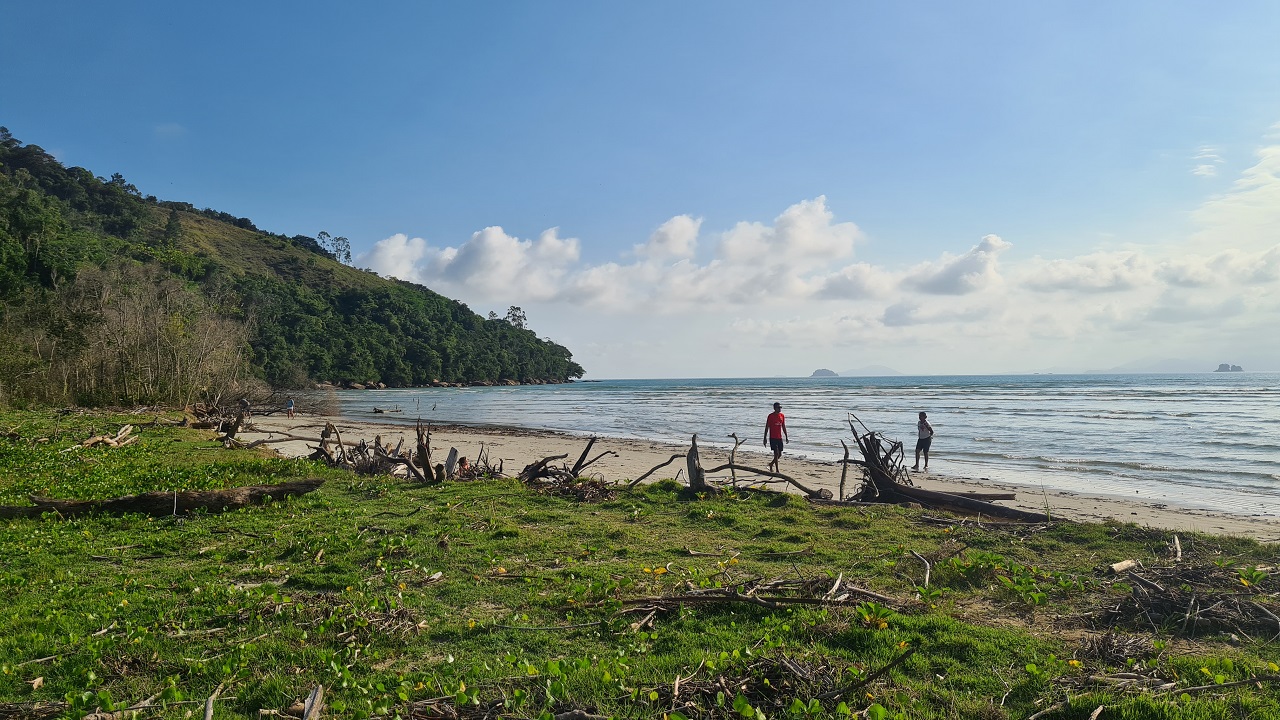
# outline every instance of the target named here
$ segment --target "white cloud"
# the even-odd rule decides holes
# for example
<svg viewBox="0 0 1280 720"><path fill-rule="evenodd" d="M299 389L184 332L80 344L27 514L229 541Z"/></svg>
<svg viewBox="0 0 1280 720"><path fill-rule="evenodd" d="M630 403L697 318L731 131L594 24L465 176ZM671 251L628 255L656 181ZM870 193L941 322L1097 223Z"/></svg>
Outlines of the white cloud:
<svg viewBox="0 0 1280 720"><path fill-rule="evenodd" d="M1126 251L1122 252L1101 252L1070 258L1047 261L1037 257L1029 262L1023 273L1025 286L1035 291L1114 292L1134 289L1152 283L1155 268L1151 260L1136 252Z"/></svg>
<svg viewBox="0 0 1280 720"><path fill-rule="evenodd" d="M1192 213L1192 218L1202 228L1192 239L1201 245L1214 250L1226 248L1271 247L1280 242L1280 144L1263 147L1257 151L1257 162L1245 170L1228 191L1207 201Z"/></svg>
<svg viewBox="0 0 1280 720"><path fill-rule="evenodd" d="M658 227L645 244L635 246L636 254L641 257L657 260L669 258L689 258L694 256L697 246L697 239L702 220L701 218L696 219L688 215L680 215L672 218Z"/></svg>
<svg viewBox="0 0 1280 720"><path fill-rule="evenodd" d="M1258 347L1280 359L1280 341L1268 340L1280 297L1280 145L1259 149L1257 159L1229 188L1191 211L1197 230L1179 241L1141 244L1146 238L1113 238L1105 249L1070 255L1018 259L1008 252L1013 244L992 233L970 248L895 265L876 260L875 247L854 223L838 219L822 196L792 204L770 222L744 221L712 229L694 214L675 215L611 262L583 263L580 242L551 229L531 240L516 237L492 226L448 247L400 234L382 240L357 260L380 273L418 282L479 308L525 306L536 329L571 347L592 374L619 376L771 374L788 369L808 373L813 367L888 364L905 371L985 372L1058 366L1109 367L1152 354L1212 359L1234 347ZM1203 148L1203 164L1221 165L1212 148Z"/></svg>
<svg viewBox="0 0 1280 720"><path fill-rule="evenodd" d="M1196 163L1191 171L1193 175L1205 177L1214 177L1218 174L1218 170L1217 166L1222 164L1224 160L1218 153L1218 149L1210 146L1202 146L1192 158L1195 163Z"/></svg>
<svg viewBox="0 0 1280 720"><path fill-rule="evenodd" d="M862 237L861 231L852 222L833 223L833 214L827 209L825 195L793 205L776 218L772 227L757 223L740 222L722 236L718 254L727 262L734 265L759 264L790 268L809 268L853 255L855 243Z"/></svg>
<svg viewBox="0 0 1280 720"><path fill-rule="evenodd" d="M998 284L1002 281L997 268L998 256L1012 245L994 234L983 237L981 242L963 255L956 257L945 257L939 262L928 262L920 264L909 273L904 281L906 285L930 294L947 295L966 295Z"/></svg>
<svg viewBox="0 0 1280 720"><path fill-rule="evenodd" d="M534 300L554 299L563 289L562 280L579 259L580 245L576 238L560 238L556 228L546 230L535 240L523 240L506 234L501 227L492 226L475 233L459 247L433 248L422 239L398 234L379 242L368 252L357 257L356 262L381 274L435 286L446 286L472 289L485 296L525 297Z"/></svg>
<svg viewBox="0 0 1280 720"><path fill-rule="evenodd" d="M865 262L861 262L847 266L821 279L820 285L815 294L817 298L832 299L858 299L884 296L892 289L893 279L890 274Z"/></svg>

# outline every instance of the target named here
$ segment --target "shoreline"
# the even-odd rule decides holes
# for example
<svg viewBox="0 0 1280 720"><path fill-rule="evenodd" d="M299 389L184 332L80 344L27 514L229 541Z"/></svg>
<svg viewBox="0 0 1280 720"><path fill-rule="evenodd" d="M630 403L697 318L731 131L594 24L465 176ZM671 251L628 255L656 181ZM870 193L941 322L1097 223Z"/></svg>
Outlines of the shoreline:
<svg viewBox="0 0 1280 720"><path fill-rule="evenodd" d="M1045 489L1034 482L1020 483L950 475L935 472L912 474L916 486L950 493L975 490L1016 492L1016 499L999 504L1025 510L1045 512L1082 522L1119 521L1165 529L1251 537L1263 542L1280 542L1280 527L1275 518L1261 518L1162 503L1149 503L1122 497ZM571 459L580 454L589 436L496 425L432 425L431 450L442 458L452 446L463 456L474 459L483 446L489 453L491 462L502 461L504 472L512 476L529 463L552 455L569 454ZM327 422L333 422L347 441L369 440L381 434L384 443L415 440L413 425L351 419L335 416L301 414L292 419L279 415L253 417L238 436L248 442L276 434L317 435ZM687 450L688 445L660 441L599 437L593 450L593 455L609 450L619 454L605 457L592 466L589 473L613 482L637 477L675 454ZM839 492L839 463L783 455L783 471L803 483ZM288 441L271 445L281 456L298 457L311 453L304 441ZM707 467L728 460L728 451L716 445L700 446ZM654 479L670 477L681 470L678 462L655 474ZM791 486L774 482L768 487L796 492ZM713 479L729 479L728 473L717 473ZM749 480L739 480L745 486L759 484ZM855 484L852 473L846 491Z"/></svg>

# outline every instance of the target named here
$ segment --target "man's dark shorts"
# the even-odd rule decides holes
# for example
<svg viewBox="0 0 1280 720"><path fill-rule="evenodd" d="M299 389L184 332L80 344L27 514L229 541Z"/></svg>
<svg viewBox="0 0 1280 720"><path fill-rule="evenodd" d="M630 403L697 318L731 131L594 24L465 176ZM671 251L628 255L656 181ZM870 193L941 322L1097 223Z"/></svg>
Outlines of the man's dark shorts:
<svg viewBox="0 0 1280 720"><path fill-rule="evenodd" d="M918 439L916 446L916 451L919 452L923 451L928 452L930 448L932 439L931 437L927 438Z"/></svg>
<svg viewBox="0 0 1280 720"><path fill-rule="evenodd" d="M781 454L784 449L784 443L783 439L777 438L770 438L770 449L776 454Z"/></svg>

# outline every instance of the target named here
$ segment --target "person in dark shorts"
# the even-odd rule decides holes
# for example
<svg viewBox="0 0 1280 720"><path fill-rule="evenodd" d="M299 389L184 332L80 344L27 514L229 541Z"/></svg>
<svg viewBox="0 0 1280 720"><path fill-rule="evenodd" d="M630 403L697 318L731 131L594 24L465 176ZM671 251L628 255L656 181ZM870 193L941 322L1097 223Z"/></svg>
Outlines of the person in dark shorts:
<svg viewBox="0 0 1280 720"><path fill-rule="evenodd" d="M927 420L927 414L920 411L917 425L918 433L918 438L915 449L915 464L911 470L920 471L920 460L923 452L924 464L924 470L927 471L930 447L934 433L933 429Z"/></svg>
<svg viewBox="0 0 1280 720"><path fill-rule="evenodd" d="M778 472L778 464L784 449L784 441L789 444L789 437L785 423L785 417L781 411L781 404L775 402L773 406L774 412L768 415L766 422L764 444L770 447L773 453L773 457L768 466L771 471Z"/></svg>

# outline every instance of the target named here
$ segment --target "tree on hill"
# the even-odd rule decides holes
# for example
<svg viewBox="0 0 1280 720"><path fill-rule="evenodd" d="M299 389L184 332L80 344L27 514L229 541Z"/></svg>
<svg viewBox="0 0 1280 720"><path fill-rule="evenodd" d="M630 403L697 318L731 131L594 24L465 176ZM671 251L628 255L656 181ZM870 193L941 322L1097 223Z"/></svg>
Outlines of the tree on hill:
<svg viewBox="0 0 1280 720"><path fill-rule="evenodd" d="M524 312L513 305L504 319L484 319L465 306L417 284L385 279L334 261L351 262L349 240L321 232L318 238L263 233L249 219L144 195L117 173L108 181L82 168L67 168L36 145L23 145L0 127L0 403L187 402L193 389L212 394L225 384L207 373L245 383L254 376L277 386L296 386L311 380L379 381L394 385L502 380L565 381L584 374L567 349L526 330ZM217 333L240 350L229 355L203 343ZM207 348L206 359L223 365L193 370L193 348ZM147 342L168 355L138 355ZM158 373L181 381L162 382Z"/></svg>

